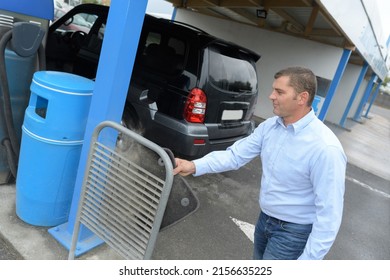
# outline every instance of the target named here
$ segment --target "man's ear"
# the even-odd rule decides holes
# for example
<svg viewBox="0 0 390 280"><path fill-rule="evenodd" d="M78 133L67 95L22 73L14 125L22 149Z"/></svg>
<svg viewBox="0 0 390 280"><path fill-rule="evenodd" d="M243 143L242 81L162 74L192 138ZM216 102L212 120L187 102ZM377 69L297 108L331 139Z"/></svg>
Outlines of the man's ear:
<svg viewBox="0 0 390 280"><path fill-rule="evenodd" d="M307 104L307 103L309 99L309 93L306 91L302 92L301 92L298 97L298 100L299 104L303 104L301 105Z"/></svg>

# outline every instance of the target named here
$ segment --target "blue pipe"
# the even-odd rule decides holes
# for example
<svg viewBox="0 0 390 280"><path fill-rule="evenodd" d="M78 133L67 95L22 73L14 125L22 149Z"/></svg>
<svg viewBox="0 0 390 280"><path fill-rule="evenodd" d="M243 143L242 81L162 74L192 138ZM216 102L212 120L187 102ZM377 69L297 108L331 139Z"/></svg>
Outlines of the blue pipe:
<svg viewBox="0 0 390 280"><path fill-rule="evenodd" d="M330 87L325 98L324 103L321 109L320 113L318 117L320 120L324 121L329 108L329 106L340 82L346 67L348 63L349 58L353 50L345 49L344 50L335 74L330 86Z"/></svg>
<svg viewBox="0 0 390 280"><path fill-rule="evenodd" d="M341 127L345 127L345 122L347 118L349 112L356 97L358 91L360 87L366 73L368 69L368 64L365 60L364 63L357 81L351 96L339 124Z"/></svg>

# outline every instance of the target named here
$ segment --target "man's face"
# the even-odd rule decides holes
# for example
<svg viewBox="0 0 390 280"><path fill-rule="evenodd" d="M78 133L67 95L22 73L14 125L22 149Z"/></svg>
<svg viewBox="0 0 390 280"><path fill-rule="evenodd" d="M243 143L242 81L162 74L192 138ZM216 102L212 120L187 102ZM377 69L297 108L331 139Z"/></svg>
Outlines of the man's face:
<svg viewBox="0 0 390 280"><path fill-rule="evenodd" d="M274 80L273 85L273 89L271 94L269 97L273 104L273 112L274 114L283 118L286 120L293 119L295 118L297 111L299 107L299 101L300 97L296 92L293 87L290 86L289 83L290 78L287 76L282 76Z"/></svg>

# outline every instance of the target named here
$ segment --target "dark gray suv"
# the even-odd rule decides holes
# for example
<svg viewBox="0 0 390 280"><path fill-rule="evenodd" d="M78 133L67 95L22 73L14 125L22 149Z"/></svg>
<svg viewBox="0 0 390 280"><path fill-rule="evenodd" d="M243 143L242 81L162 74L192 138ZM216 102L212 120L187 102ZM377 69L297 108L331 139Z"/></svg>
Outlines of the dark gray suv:
<svg viewBox="0 0 390 280"><path fill-rule="evenodd" d="M254 127L252 117L258 94L256 63L260 56L252 51L237 45L212 36L203 31L185 24L146 15L144 22L123 115L123 124L163 147L169 148L177 155L189 158L199 157L211 151L224 149L237 140L249 135ZM50 26L47 47L47 64L49 70L66 71L90 78L95 77L109 7L97 5L86 4L77 6ZM74 34L61 30L60 26L78 13L93 14L97 17L88 34L78 31Z"/></svg>

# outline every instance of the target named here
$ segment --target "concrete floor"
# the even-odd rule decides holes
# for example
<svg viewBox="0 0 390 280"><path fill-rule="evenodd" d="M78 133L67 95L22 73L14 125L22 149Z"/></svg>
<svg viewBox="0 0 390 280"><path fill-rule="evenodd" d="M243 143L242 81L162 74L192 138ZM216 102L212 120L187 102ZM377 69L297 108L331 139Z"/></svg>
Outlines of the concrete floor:
<svg viewBox="0 0 390 280"><path fill-rule="evenodd" d="M346 200L343 224L337 239L326 259L390 259L390 184L390 169L388 163L390 156L390 110L373 106L369 117L362 124L347 120L349 131L332 124L327 124L339 138L343 145L349 160L346 184ZM259 210L257 201L259 180L261 173L261 164L259 160L255 160L239 170L215 175L206 175L198 178L188 177L187 181L198 198L200 204L198 210L176 224L161 231L154 250L153 259L251 259L253 244L234 221L239 220L249 224L255 224ZM15 185L2 185L0 189L0 245L0 259L53 260L67 259L68 251L47 232L48 228L28 225L19 219L15 213ZM80 259L123 259L105 244L82 255Z"/></svg>

